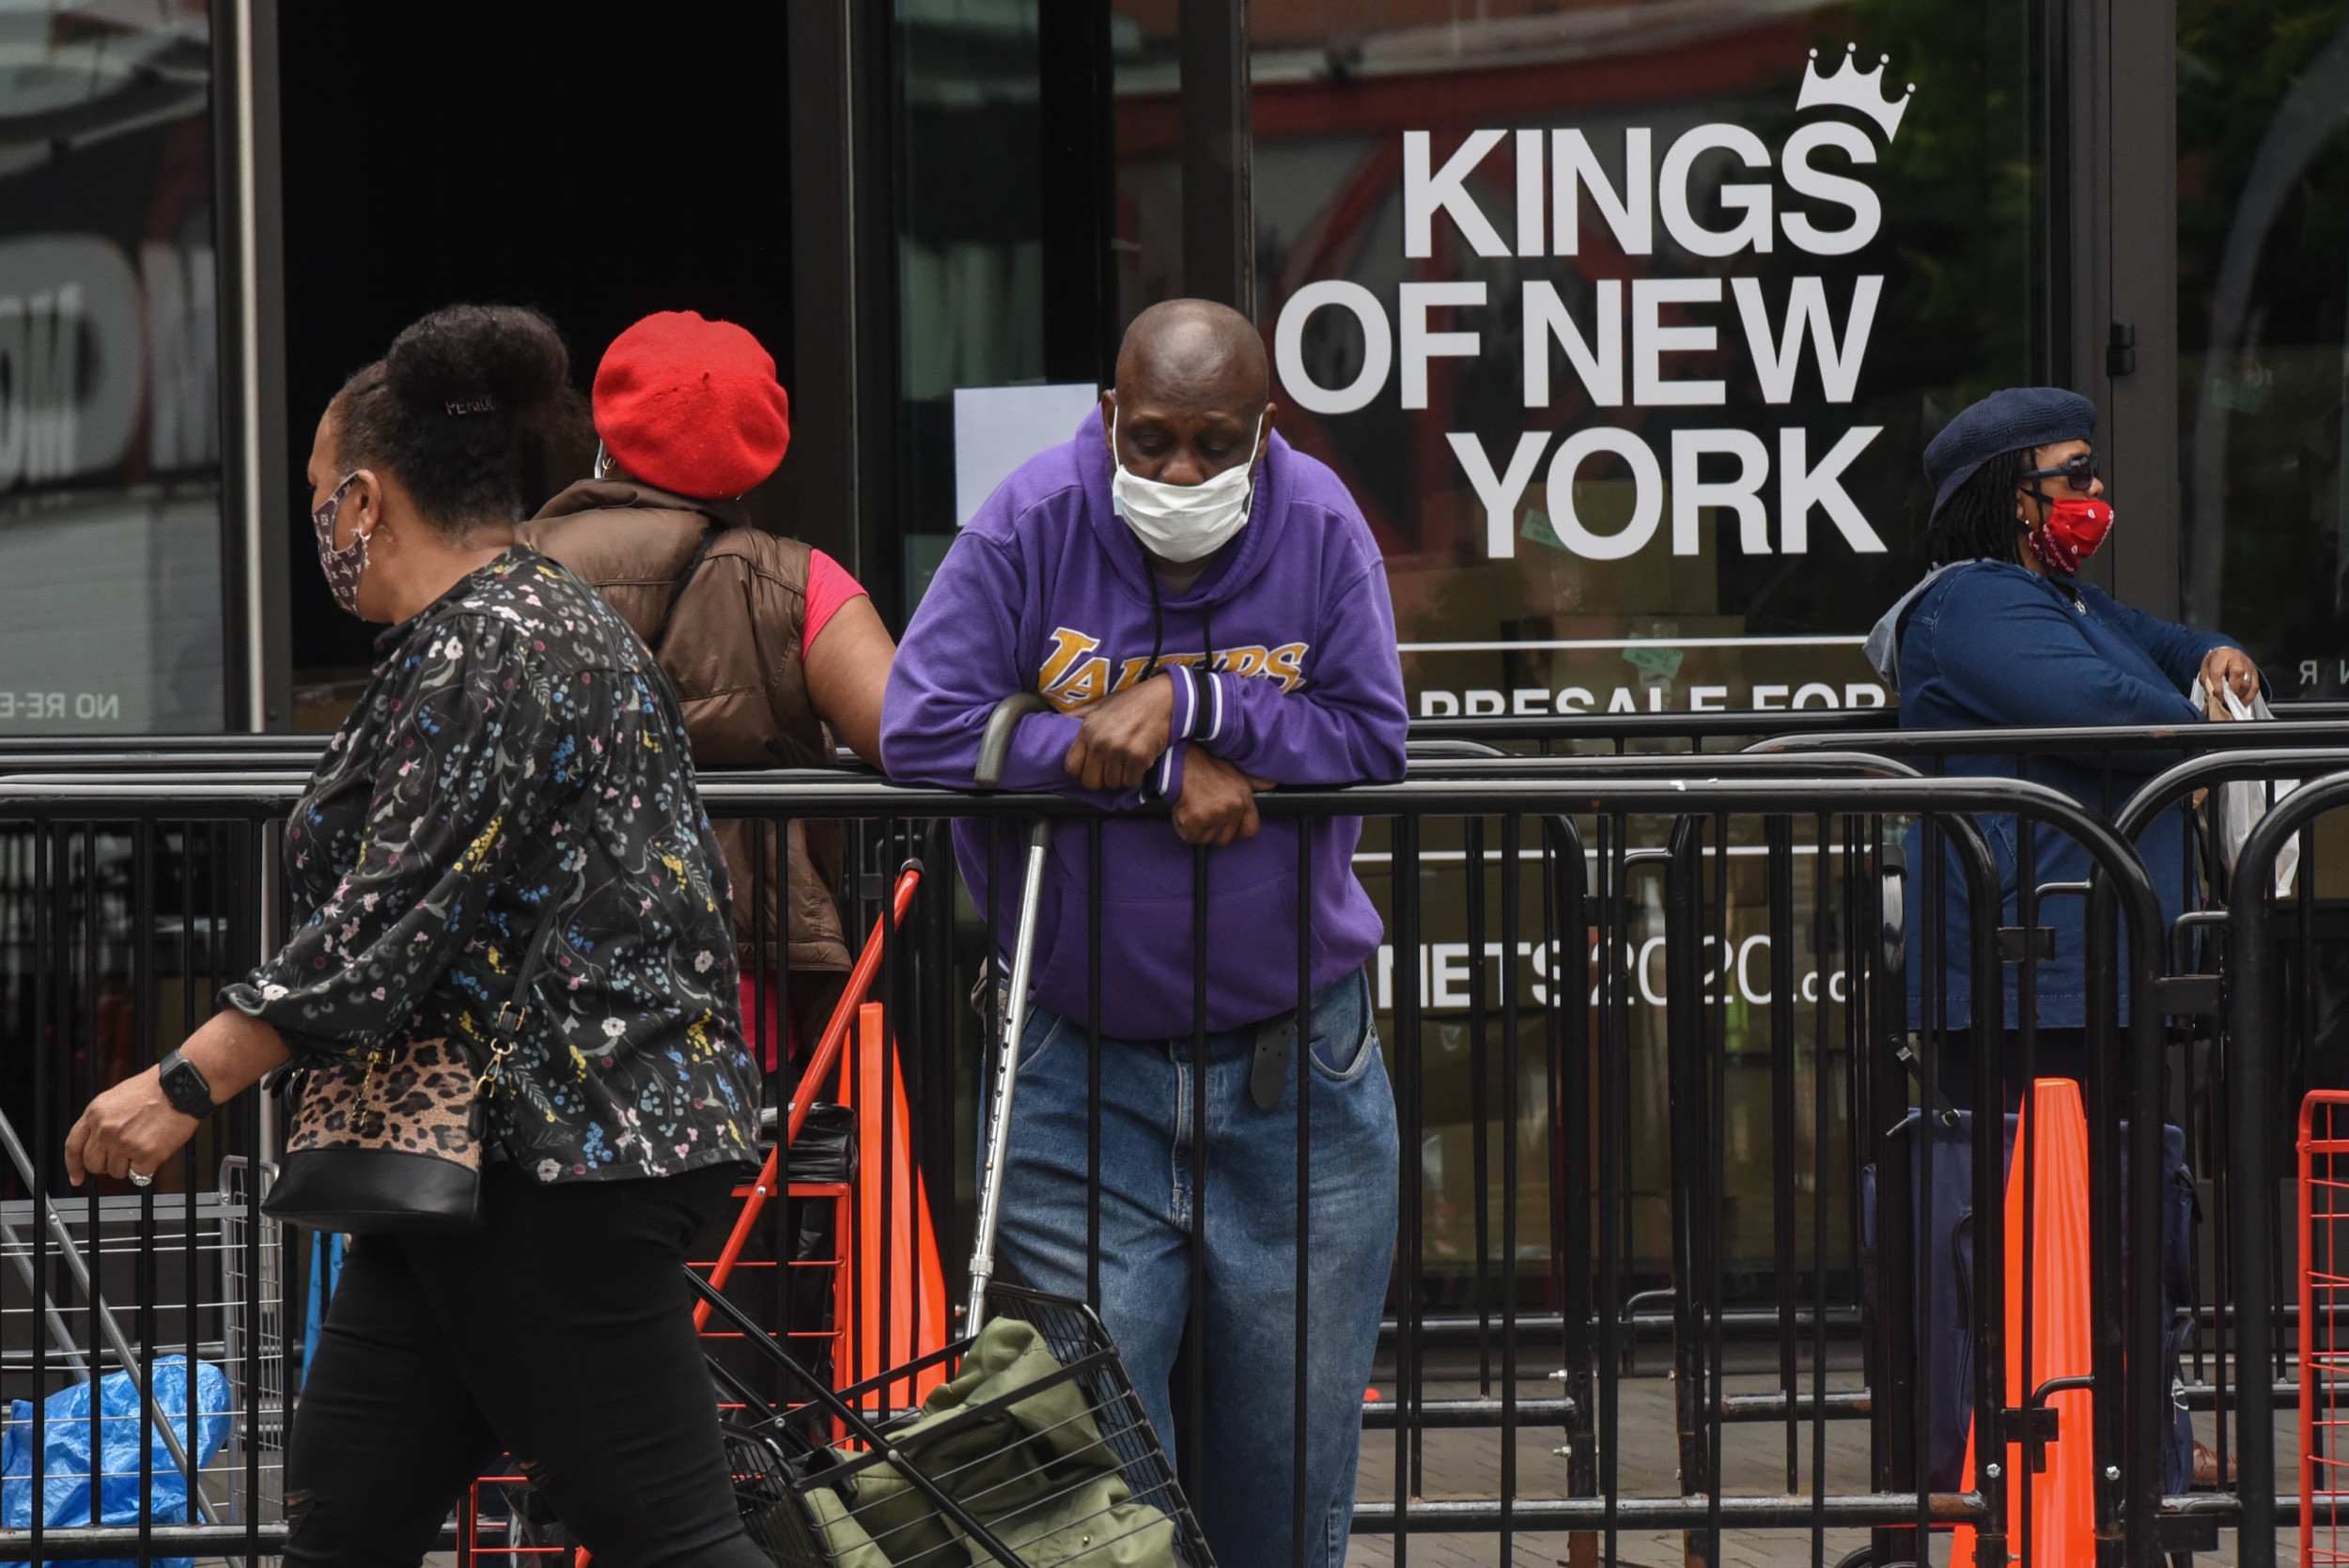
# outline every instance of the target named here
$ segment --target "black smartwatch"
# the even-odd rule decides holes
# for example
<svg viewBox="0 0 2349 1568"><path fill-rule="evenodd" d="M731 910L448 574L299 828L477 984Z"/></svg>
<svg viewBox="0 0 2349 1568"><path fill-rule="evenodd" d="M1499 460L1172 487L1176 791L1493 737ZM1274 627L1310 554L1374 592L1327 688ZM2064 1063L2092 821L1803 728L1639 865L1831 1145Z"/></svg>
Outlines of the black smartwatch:
<svg viewBox="0 0 2349 1568"><path fill-rule="evenodd" d="M208 1118L215 1109L210 1084L198 1068L175 1048L159 1064L160 1085L174 1109L183 1114L198 1120Z"/></svg>

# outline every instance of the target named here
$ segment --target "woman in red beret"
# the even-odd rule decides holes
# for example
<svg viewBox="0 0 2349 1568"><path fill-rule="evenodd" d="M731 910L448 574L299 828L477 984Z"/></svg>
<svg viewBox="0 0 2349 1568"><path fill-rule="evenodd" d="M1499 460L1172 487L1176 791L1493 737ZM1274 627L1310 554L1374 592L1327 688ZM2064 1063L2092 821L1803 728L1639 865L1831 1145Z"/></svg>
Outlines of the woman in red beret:
<svg viewBox="0 0 2349 1568"><path fill-rule="evenodd" d="M661 312L641 319L611 343L594 378L593 420L601 443L596 475L561 491L521 531L525 541L597 586L656 654L680 695L697 768L832 767L835 737L879 767L878 726L895 644L862 586L824 552L755 526L739 498L778 469L789 442L788 402L770 355L744 328L690 312ZM814 1041L851 967L832 893L843 873L843 841L837 822L789 823L789 853L779 865L772 836L747 821L716 824L730 871L747 1028L767 1072L777 1073L792 1046ZM754 875L755 843L766 845L763 875Z"/></svg>

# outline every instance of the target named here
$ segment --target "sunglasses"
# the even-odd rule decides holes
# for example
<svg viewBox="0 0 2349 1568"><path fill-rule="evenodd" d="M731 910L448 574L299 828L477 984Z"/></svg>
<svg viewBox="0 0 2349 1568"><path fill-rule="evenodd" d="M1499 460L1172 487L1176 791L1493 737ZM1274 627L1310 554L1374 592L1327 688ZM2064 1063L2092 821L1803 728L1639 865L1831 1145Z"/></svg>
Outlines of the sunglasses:
<svg viewBox="0 0 2349 1568"><path fill-rule="evenodd" d="M2020 477L2027 479L2063 477L2073 490L2085 492L2097 476L2096 455L2092 452L2084 452L2076 455L2060 466L2025 471Z"/></svg>

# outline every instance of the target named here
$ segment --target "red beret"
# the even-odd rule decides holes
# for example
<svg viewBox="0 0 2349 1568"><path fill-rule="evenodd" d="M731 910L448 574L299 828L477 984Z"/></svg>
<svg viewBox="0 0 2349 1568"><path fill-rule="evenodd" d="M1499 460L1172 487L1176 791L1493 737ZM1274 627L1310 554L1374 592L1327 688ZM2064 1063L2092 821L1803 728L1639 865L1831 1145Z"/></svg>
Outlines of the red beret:
<svg viewBox="0 0 2349 1568"><path fill-rule="evenodd" d="M784 458L789 442L788 396L777 381L772 359L749 332L731 322L710 321L691 311L655 313L631 325L612 343L598 367L593 389L594 425L609 454L628 474L665 489L702 500L738 496L770 476Z"/></svg>

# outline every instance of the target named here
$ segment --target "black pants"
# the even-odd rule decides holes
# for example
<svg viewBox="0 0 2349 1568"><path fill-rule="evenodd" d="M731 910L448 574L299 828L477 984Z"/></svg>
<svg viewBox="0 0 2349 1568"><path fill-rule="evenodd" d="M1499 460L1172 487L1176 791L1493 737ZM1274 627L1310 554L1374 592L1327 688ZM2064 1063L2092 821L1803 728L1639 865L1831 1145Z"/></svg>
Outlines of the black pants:
<svg viewBox="0 0 2349 1568"><path fill-rule="evenodd" d="M726 1167L675 1177L541 1187L500 1166L485 1178L485 1230L458 1239L361 1238L350 1250L295 1413L287 1467L289 1564L418 1564L465 1485L502 1452L510 1452L600 1568L652 1564L769 1568L739 1523L716 1422L716 1397L691 1319L691 1295L681 1277L689 1242L722 1208L739 1173Z"/></svg>

